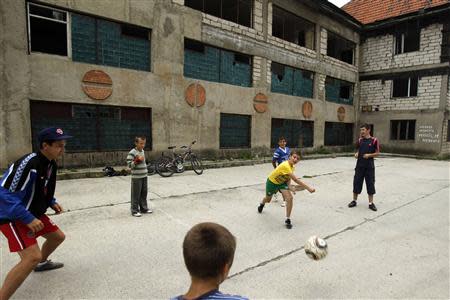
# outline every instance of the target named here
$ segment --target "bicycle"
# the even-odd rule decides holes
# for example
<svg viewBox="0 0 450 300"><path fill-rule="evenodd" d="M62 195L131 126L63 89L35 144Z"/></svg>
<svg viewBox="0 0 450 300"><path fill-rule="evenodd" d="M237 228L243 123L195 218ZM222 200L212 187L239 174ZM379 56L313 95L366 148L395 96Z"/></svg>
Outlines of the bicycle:
<svg viewBox="0 0 450 300"><path fill-rule="evenodd" d="M176 146L171 146L167 148L172 151L172 156L165 156L163 152L162 156L156 161L156 171L160 176L164 177L168 177L172 176L175 172L180 173L185 172L185 166L184 164L188 161L190 161L192 168L196 174L201 175L203 172L203 165L200 159L193 153L191 147L196 143L195 139L189 146L181 146L180 149L188 149L181 154L174 153Z"/></svg>

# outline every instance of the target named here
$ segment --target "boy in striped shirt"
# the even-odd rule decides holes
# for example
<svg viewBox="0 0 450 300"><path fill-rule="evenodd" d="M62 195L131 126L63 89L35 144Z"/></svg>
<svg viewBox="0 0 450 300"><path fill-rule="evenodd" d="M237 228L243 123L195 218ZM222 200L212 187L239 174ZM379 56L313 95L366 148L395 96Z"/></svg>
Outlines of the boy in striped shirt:
<svg viewBox="0 0 450 300"><path fill-rule="evenodd" d="M146 214L148 213L152 213L152 210L148 208L147 197L148 190L147 175L148 172L145 157L144 149L146 142L146 137L142 136L135 137L135 148L131 149L127 157L127 164L131 171L131 212L132 216L137 217L141 217L142 213Z"/></svg>

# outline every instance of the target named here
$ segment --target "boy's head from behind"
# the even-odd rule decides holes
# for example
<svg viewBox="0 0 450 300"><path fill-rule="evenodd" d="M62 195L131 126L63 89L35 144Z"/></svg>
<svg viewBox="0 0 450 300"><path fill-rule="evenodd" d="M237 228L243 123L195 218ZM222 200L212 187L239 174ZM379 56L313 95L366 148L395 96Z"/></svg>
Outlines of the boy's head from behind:
<svg viewBox="0 0 450 300"><path fill-rule="evenodd" d="M285 148L285 147L287 143L286 138L284 136L280 136L282 137L279 137L278 144L281 148Z"/></svg>
<svg viewBox="0 0 450 300"><path fill-rule="evenodd" d="M141 151L143 150L146 144L146 137L142 136L136 136L135 139L135 145L138 150Z"/></svg>
<svg viewBox="0 0 450 300"><path fill-rule="evenodd" d="M227 276L232 264L236 247L236 238L224 227L215 223L206 222L197 224L189 230L184 239L183 246L183 252L185 264L191 276L201 280L218 279L222 282Z"/></svg>

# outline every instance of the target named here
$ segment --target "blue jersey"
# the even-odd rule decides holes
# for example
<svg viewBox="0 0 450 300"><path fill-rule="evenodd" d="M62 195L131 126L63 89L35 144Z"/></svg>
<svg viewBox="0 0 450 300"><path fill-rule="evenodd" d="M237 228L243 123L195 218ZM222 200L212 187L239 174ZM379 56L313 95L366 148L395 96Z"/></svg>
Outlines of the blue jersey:
<svg viewBox="0 0 450 300"><path fill-rule="evenodd" d="M277 164L279 164L289 159L290 152L290 148L289 147L285 147L283 150L281 147L278 147L275 151L273 155L272 161L277 162Z"/></svg>
<svg viewBox="0 0 450 300"><path fill-rule="evenodd" d="M242 297L243 296L224 294L222 293L218 290L212 290L194 299L197 300L210 300L214 299L219 300L248 300L248 298ZM173 300L184 300L183 295L181 295L170 299Z"/></svg>

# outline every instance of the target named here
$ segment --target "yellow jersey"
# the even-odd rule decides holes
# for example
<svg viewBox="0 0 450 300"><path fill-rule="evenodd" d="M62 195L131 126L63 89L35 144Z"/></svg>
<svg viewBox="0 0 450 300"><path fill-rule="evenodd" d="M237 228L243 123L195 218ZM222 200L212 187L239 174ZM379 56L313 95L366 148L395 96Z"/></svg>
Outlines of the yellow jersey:
<svg viewBox="0 0 450 300"><path fill-rule="evenodd" d="M294 172L295 169L294 166L291 166L288 161L284 161L284 162L280 164L270 173L269 177L268 177L271 182L275 184L281 184L286 183L288 182L290 178L290 174Z"/></svg>

